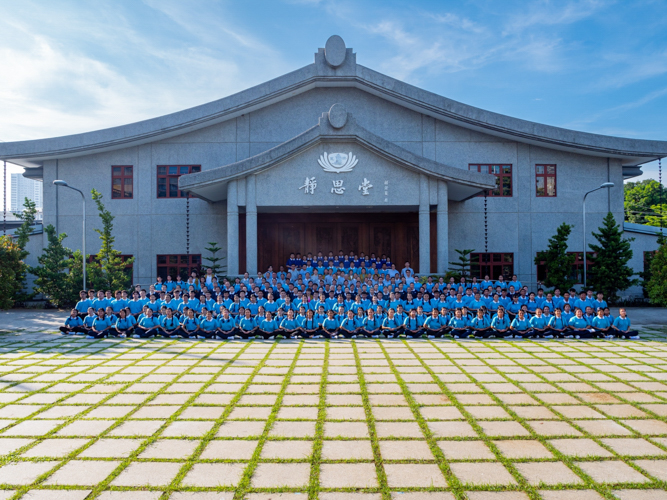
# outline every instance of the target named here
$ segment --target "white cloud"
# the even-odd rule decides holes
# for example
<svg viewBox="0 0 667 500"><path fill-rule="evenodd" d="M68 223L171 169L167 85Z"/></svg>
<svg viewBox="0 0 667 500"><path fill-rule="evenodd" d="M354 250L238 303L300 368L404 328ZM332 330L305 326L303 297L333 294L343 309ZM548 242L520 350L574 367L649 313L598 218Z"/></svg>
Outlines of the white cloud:
<svg viewBox="0 0 667 500"><path fill-rule="evenodd" d="M550 26L571 24L582 20L588 18L602 9L614 2L598 0L586 0L570 2L566 2L559 0L542 0L529 3L526 12L521 12L511 16L510 20L506 23L503 32L504 35L519 33L537 26Z"/></svg>
<svg viewBox="0 0 667 500"><path fill-rule="evenodd" d="M204 5L194 8L190 5L160 2L158 15L164 15L164 29L156 35L137 19L127 20L127 13L114 8L102 15L98 10L88 11L84 9L37 11L34 18L9 12L0 22L0 56L2 76L0 80L0 100L3 104L0 122L0 139L10 141L71 134L139 121L190 107L224 97L292 69L275 49L226 22L224 16L209 15ZM67 20L65 30L35 29L34 23L46 22L46 15L53 16L51 27Z"/></svg>

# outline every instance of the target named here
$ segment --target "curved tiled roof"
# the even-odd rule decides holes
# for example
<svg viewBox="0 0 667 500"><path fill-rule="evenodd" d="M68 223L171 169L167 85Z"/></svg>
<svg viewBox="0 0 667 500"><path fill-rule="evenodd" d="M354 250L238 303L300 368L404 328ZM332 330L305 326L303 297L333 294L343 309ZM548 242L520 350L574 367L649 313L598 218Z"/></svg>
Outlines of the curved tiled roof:
<svg viewBox="0 0 667 500"><path fill-rule="evenodd" d="M39 167L42 160L91 154L138 145L161 140L225 121L318 87L354 87L429 116L460 126L510 140L589 155L625 159L624 164L636 165L667 155L667 141L632 139L586 133L523 120L484 110L443 97L374 71L356 63L356 55L347 47L343 61L334 67L327 59L325 49L319 49L312 64L259 85L216 101L152 119L101 130L66 136L26 141L0 143L0 158L29 167Z"/></svg>

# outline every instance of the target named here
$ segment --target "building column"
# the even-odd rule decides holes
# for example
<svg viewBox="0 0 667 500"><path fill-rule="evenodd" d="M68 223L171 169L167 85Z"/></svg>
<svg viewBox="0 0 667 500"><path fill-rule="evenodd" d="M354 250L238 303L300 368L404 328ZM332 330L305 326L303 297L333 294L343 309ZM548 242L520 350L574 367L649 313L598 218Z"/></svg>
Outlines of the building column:
<svg viewBox="0 0 667 500"><path fill-rule="evenodd" d="M437 274L446 274L448 267L448 206L448 184L444 181L438 180L437 229Z"/></svg>
<svg viewBox="0 0 667 500"><path fill-rule="evenodd" d="M429 180L427 176L422 174L420 177L419 215L419 256L420 262L418 274L430 274L430 215Z"/></svg>
<svg viewBox="0 0 667 500"><path fill-rule="evenodd" d="M251 277L257 275L257 211L255 190L256 184L254 175L251 175L246 178L246 270Z"/></svg>
<svg viewBox="0 0 667 500"><path fill-rule="evenodd" d="M227 274L231 276L237 276L239 273L239 219L238 204L237 181L233 180L228 183L227 204Z"/></svg>

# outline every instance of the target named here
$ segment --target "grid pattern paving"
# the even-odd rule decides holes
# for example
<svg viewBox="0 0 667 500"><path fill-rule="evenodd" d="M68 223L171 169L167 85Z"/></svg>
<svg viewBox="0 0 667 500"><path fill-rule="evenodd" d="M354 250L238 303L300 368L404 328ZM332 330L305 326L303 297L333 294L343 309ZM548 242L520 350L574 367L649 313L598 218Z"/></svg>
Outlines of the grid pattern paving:
<svg viewBox="0 0 667 500"><path fill-rule="evenodd" d="M125 339L92 340L43 334L0 335L0 498L61 499L210 499L439 500L587 499L667 500L667 345L658 337L651 341L518 341L363 340L349 341L215 342Z"/></svg>

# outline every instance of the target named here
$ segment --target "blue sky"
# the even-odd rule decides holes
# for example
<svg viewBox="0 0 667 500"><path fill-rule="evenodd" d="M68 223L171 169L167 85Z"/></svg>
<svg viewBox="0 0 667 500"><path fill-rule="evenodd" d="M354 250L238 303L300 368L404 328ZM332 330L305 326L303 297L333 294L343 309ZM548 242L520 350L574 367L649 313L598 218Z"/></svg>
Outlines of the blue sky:
<svg viewBox="0 0 667 500"><path fill-rule="evenodd" d="M663 0L455 1L401 1L295 0L277 1L152 0L40 1L3 2L0 20L0 140L11 141L63 135L113 126L161 115L223 97L313 62L313 53L334 33L341 35L363 65L456 100L515 117L588 132L667 141L667 2ZM657 178L657 165L649 164L644 169L648 176Z"/></svg>

